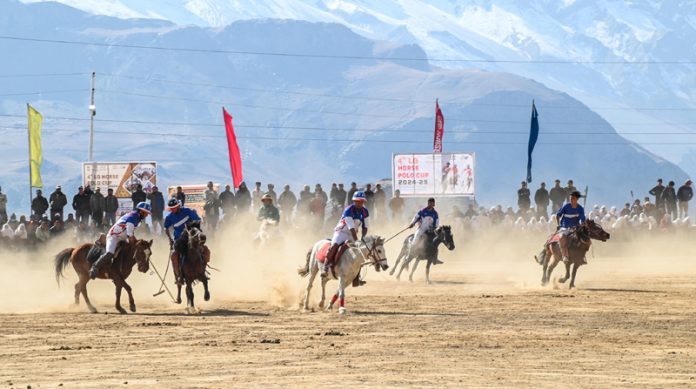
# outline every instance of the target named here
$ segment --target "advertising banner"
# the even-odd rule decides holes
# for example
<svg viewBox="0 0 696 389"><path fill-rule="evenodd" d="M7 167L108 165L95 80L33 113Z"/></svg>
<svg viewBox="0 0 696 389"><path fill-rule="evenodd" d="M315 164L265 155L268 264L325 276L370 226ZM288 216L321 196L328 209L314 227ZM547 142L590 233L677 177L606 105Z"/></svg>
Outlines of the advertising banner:
<svg viewBox="0 0 696 389"><path fill-rule="evenodd" d="M83 165L83 185L91 185L92 189L100 188L102 193L106 195L108 189L113 189L115 197L122 199L130 198L133 191L135 191L138 184L142 185L143 189L146 193L150 192L152 187L156 186L157 172L157 166L156 162L85 162Z"/></svg>
<svg viewBox="0 0 696 389"><path fill-rule="evenodd" d="M179 185L186 196L185 206L194 209L200 217L204 217L205 213L204 209L205 203L205 192L208 187L204 184L199 185ZM177 185L168 187L168 198L175 198ZM213 188L219 195L220 191L220 184L214 183Z"/></svg>
<svg viewBox="0 0 696 389"><path fill-rule="evenodd" d="M434 154L426 153L424 154L394 154L392 162L392 181L394 190L400 190L402 196L406 197L453 196L475 196L475 157L474 153L452 153Z"/></svg>

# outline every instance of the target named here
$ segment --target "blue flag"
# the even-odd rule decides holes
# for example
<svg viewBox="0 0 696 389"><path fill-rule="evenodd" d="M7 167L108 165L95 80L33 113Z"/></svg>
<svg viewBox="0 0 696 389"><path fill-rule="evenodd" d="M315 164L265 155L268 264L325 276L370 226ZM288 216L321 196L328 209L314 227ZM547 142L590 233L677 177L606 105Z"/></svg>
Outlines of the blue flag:
<svg viewBox="0 0 696 389"><path fill-rule="evenodd" d="M532 169L532 153L538 138L539 131L538 114L534 102L533 100L532 109L531 122L529 139L528 146L528 152L527 175L527 182L530 183L532 182L531 167Z"/></svg>

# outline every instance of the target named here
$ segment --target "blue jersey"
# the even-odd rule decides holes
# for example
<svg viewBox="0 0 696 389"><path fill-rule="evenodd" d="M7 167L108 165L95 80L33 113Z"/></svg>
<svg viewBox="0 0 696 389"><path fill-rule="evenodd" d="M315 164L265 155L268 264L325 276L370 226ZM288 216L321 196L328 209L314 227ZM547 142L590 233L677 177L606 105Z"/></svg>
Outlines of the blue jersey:
<svg viewBox="0 0 696 389"><path fill-rule="evenodd" d="M560 226L563 228L570 228L578 226L580 223L585 221L585 214L584 210L582 206L578 204L576 208L573 208L570 203L566 203L556 214L560 219Z"/></svg>
<svg viewBox="0 0 696 389"><path fill-rule="evenodd" d="M123 236L124 234L127 236L133 236L134 230L139 224L142 220L141 215L139 211L135 210L128 213L120 217L117 222L113 225L109 231L108 235L114 235Z"/></svg>
<svg viewBox="0 0 696 389"><path fill-rule="evenodd" d="M166 216L164 224L165 229L173 228L173 236L175 240L178 239L183 232L186 226L187 225L194 221L201 221L195 210L185 207L181 207L177 213L170 213Z"/></svg>
<svg viewBox="0 0 696 389"><path fill-rule="evenodd" d="M359 225L363 228L367 228L367 221L369 214L367 208L363 207L359 209L353 204L345 208L339 221L338 225L336 227L336 231L343 229L349 230L357 227L356 222L359 222Z"/></svg>
<svg viewBox="0 0 696 389"><path fill-rule="evenodd" d="M439 223L439 217L437 212L434 208L429 210L427 207L419 211L415 216L412 223L422 223L425 218L428 217L432 218L433 222L432 227L434 228L438 227Z"/></svg>

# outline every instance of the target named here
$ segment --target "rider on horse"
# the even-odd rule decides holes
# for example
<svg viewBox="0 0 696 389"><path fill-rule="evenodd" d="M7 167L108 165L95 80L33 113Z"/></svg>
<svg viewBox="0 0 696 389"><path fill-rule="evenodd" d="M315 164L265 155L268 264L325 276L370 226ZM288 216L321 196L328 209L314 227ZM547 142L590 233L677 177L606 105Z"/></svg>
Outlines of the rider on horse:
<svg viewBox="0 0 696 389"><path fill-rule="evenodd" d="M136 228L151 212L150 204L143 202L139 202L134 210L124 215L111 227L106 236L106 251L92 266L90 272L90 278L94 281L103 265L108 264L110 265L114 256L115 252L120 241L128 240L131 244L136 242L134 234Z"/></svg>
<svg viewBox="0 0 696 389"><path fill-rule="evenodd" d="M564 263L568 261L568 240L567 236L581 223L586 221L584 209L578 202L578 199L583 196L577 191L573 191L570 195L570 202L565 204L556 214L556 219L559 226L558 233L560 236L559 245Z"/></svg>
<svg viewBox="0 0 696 389"><path fill-rule="evenodd" d="M197 214L195 210L183 206L179 200L173 198L168 201L168 210L171 212L166 216L164 224L165 232L169 240L172 251L171 256L176 283L178 284L182 282L180 269L185 259L188 249L188 242L187 238L182 238L183 233L187 227L194 223L200 223L201 219Z"/></svg>
<svg viewBox="0 0 696 389"><path fill-rule="evenodd" d="M259 211L257 216L257 220L262 221L266 220L274 223L272 224L277 224L280 220L280 215L277 207L273 206L273 198L268 192L261 197L262 207L259 208Z"/></svg>
<svg viewBox="0 0 696 389"><path fill-rule="evenodd" d="M418 224L418 228L413 237L410 250L414 250L414 247L420 247L423 243L424 235L431 232L439 226L439 217L437 212L435 209L435 198L429 198L427 202L427 206L419 211L414 217L408 228L411 228ZM438 259L434 259L433 264L442 264L443 262Z"/></svg>
<svg viewBox="0 0 696 389"><path fill-rule="evenodd" d="M328 274L335 261L335 257L341 245L347 242L354 242L358 240L357 228L361 228L363 239L367 234L368 227L367 222L369 215L368 209L363 206L366 200L365 192L357 191L352 197L353 204L345 208L339 221L335 228L331 243L321 274L322 277L328 277Z"/></svg>

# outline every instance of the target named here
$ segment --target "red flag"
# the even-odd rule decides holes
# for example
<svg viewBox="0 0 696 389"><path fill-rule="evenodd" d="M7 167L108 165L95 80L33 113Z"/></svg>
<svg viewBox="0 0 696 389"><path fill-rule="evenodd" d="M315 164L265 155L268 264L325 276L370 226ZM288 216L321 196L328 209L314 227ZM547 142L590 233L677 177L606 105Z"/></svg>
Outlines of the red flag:
<svg viewBox="0 0 696 389"><path fill-rule="evenodd" d="M238 188L243 179L241 155L239 149L236 138L232 121L232 116L223 108L223 115L226 131L228 146L230 166L233 180L234 188Z"/></svg>
<svg viewBox="0 0 696 389"><path fill-rule="evenodd" d="M436 116L434 136L434 153L442 153L442 143L444 131L444 117L441 110L439 106L438 100L436 98Z"/></svg>

